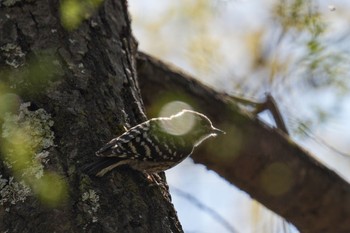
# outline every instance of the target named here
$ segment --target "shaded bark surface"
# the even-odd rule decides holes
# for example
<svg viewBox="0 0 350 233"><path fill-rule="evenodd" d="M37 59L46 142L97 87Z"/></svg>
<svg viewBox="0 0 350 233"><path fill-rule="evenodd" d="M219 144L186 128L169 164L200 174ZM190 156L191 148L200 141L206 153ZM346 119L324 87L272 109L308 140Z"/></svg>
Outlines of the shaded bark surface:
<svg viewBox="0 0 350 233"><path fill-rule="evenodd" d="M123 126L132 126L145 120L141 98L136 81L135 58L137 44L132 36L126 1L106 0L90 19L84 20L78 29L68 32L60 25L59 12L59 1L51 0L39 0L35 1L14 1L14 5L0 6L0 46L12 44L24 54L13 58L19 65L9 65L10 61L8 56L1 50L1 80L12 86L11 92L17 93L23 101L31 101L33 110L43 108L53 116L56 148L51 148L48 168L60 174L68 185L68 199L58 207L50 208L42 204L34 195L22 203L16 203L8 212L0 205L0 232L178 232L182 232L165 182L159 186L151 186L145 176L127 168L122 168L102 178L90 178L80 171L81 166L95 159L95 151L112 138L123 132ZM18 77L18 73L29 68L30 61L39 59L45 54L55 58L51 61L55 68L51 71L56 80L41 82L39 91L25 76ZM99 209L95 212L91 211L91 206L82 200L82 194L93 189L99 197ZM2 177L11 176L11 172L0 165Z"/></svg>
<svg viewBox="0 0 350 233"><path fill-rule="evenodd" d="M207 142L195 151L192 157L195 162L203 164L209 169L213 170L225 179L248 193L255 199L276 213L282 216L292 223L303 233L343 233L350 232L350 185L334 172L330 170L315 160L312 155L298 146L279 130L270 128L255 118L246 113L240 111L230 97L216 92L175 68L143 53L139 53L137 65L140 86L146 109L153 115L158 111L157 101L165 102L176 100L182 100L189 103L196 109L204 113L213 121L215 126L226 131L226 135Z"/></svg>

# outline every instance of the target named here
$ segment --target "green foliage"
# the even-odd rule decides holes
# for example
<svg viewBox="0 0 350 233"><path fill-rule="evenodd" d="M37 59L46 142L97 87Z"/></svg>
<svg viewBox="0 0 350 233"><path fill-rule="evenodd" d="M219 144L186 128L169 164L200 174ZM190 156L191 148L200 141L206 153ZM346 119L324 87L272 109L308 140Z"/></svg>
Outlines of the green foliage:
<svg viewBox="0 0 350 233"><path fill-rule="evenodd" d="M134 30L139 38L141 49L166 60L176 63L205 82L221 88L229 93L234 93L248 98L261 99L267 91L278 98L279 105L299 101L290 97L297 92L304 92L294 95L301 97L310 92L331 92L339 98L334 100L334 104L341 103L342 97L349 92L350 84L348 80L349 58L347 47L339 45L340 40L346 40L347 35L336 34L339 30L335 22L346 19L340 7L341 3L337 3L337 10L333 6L328 8L326 3L316 0L294 0L239 2L232 1L216 3L205 0L187 1L183 0L165 3L162 9L155 14L149 14L136 7L133 16ZM309 102L304 101L299 107L306 115L298 114L298 118L306 118L311 108L309 98ZM312 117L314 122L318 122L319 113L315 112ZM320 106L322 112L327 112L326 107ZM248 9L248 16L241 14ZM329 114L322 119L331 118ZM261 9L252 9L259 5ZM236 13L241 18L235 17Z"/></svg>
<svg viewBox="0 0 350 233"><path fill-rule="evenodd" d="M321 19L321 15L317 8L317 4L314 0L310 1L300 0L282 0L277 2L274 6L272 13L277 22L280 23L281 27L286 31L291 30L295 30L298 32L302 32L306 30L315 36L322 34L324 32L325 26Z"/></svg>

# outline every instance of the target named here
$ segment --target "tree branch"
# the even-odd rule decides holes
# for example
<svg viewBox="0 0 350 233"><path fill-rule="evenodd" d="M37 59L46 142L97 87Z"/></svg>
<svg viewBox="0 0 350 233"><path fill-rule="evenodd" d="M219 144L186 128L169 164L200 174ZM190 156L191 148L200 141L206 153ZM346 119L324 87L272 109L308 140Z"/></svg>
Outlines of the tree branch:
<svg viewBox="0 0 350 233"><path fill-rule="evenodd" d="M143 53L138 54L137 65L139 83L145 106L150 115L154 115L160 102L175 100L185 100L212 119L216 126L226 131L226 135L204 143L207 145L197 149L192 157L195 162L203 164L209 169L214 170L221 176L231 183L242 189L267 207L285 218L292 223L302 232L310 233L329 232L350 232L350 185L334 172L321 164L309 153L297 145L286 135L278 129L271 129L257 119L238 109L230 96L217 92L202 84L188 75Z"/></svg>

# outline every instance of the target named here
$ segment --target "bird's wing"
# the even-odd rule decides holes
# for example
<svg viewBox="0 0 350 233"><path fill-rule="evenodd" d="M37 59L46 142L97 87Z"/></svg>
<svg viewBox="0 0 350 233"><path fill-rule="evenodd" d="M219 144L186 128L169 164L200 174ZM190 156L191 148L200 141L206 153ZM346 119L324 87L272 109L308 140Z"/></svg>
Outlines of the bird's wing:
<svg viewBox="0 0 350 233"><path fill-rule="evenodd" d="M120 136L113 139L96 152L96 155L100 157L111 157L128 158L133 159L141 156L138 151L136 147L137 143L142 139L143 134L149 130L149 122L147 121L132 128Z"/></svg>
<svg viewBox="0 0 350 233"><path fill-rule="evenodd" d="M120 164L121 160L121 159L114 157L101 157L97 160L91 163L85 165L80 169L84 172L89 175L103 176L103 175L111 169L107 169L114 166L112 165L116 165Z"/></svg>

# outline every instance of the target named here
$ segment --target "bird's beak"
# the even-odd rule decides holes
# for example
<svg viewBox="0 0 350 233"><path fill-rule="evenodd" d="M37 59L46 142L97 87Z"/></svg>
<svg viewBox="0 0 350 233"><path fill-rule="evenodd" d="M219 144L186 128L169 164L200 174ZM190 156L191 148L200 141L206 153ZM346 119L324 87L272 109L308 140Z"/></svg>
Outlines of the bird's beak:
<svg viewBox="0 0 350 233"><path fill-rule="evenodd" d="M227 133L219 129L212 127L212 134L218 135L222 134L226 134Z"/></svg>

